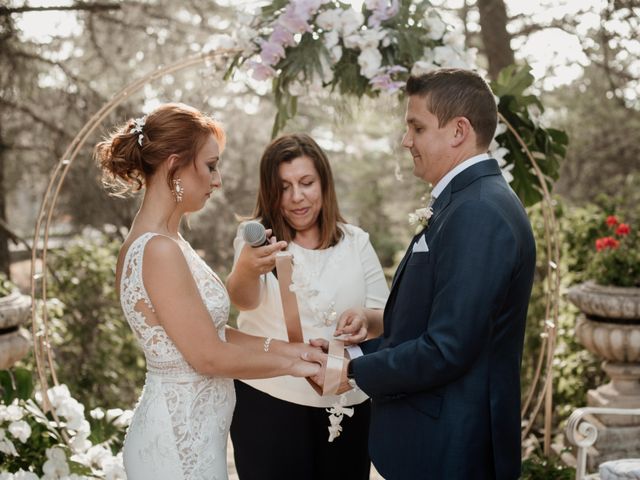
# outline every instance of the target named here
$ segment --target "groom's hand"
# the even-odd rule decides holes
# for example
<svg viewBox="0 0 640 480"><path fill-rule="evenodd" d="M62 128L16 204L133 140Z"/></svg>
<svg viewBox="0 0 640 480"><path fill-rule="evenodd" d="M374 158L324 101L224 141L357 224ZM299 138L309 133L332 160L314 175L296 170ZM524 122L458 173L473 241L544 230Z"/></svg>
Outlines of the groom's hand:
<svg viewBox="0 0 640 480"><path fill-rule="evenodd" d="M367 318L363 308L350 308L342 313L337 323L336 329L334 333L334 337L343 336L340 338L346 345L350 345L360 343L367 338L368 330Z"/></svg>

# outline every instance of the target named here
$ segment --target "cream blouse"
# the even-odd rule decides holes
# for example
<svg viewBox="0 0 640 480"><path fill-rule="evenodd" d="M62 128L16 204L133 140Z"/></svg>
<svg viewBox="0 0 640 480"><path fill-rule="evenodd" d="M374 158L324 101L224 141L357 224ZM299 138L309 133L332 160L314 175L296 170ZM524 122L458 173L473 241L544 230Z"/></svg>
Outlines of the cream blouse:
<svg viewBox="0 0 640 480"><path fill-rule="evenodd" d="M294 256L293 278L305 342L314 338L332 339L340 313L355 306L382 310L390 293L380 263L370 242L368 233L352 225L340 224L345 236L337 245L323 250L308 250L291 241L287 248ZM259 306L255 310L241 312L238 318L238 328L245 333L287 341L287 337L281 302L278 282L274 275L270 273L261 277L261 297ZM275 378L243 381L252 387L279 399L302 405L326 408L336 403L338 396L320 396L311 387L305 379L286 376ZM244 225L240 224L234 241L235 263L245 243L242 236ZM346 406L363 402L368 397L361 391L348 391Z"/></svg>

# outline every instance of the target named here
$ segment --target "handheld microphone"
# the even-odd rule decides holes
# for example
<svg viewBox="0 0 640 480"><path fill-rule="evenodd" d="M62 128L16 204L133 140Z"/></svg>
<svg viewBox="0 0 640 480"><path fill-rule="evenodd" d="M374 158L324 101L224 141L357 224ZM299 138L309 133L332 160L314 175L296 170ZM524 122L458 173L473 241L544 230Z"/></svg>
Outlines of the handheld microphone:
<svg viewBox="0 0 640 480"><path fill-rule="evenodd" d="M266 236L266 231L264 226L260 222L256 221L249 221L245 223L245 227L243 231L243 240L252 247L255 248L261 247L270 244ZM277 279L277 272L275 266L272 272Z"/></svg>
<svg viewBox="0 0 640 480"><path fill-rule="evenodd" d="M255 248L263 246L269 243L266 237L266 231L264 227L260 222L256 221L248 221L245 225L243 232L243 237L244 241L250 245Z"/></svg>

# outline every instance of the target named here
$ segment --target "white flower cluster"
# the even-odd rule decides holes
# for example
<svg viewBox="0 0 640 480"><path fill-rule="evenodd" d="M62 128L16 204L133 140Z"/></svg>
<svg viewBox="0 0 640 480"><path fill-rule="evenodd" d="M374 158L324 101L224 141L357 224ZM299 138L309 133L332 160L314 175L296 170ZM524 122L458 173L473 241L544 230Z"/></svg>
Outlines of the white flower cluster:
<svg viewBox="0 0 640 480"><path fill-rule="evenodd" d="M509 164L508 165L504 157L509 153L508 149L500 146L496 139L496 137L507 131L507 125L499 122L492 141L489 148L489 153L493 158L497 160L502 171L502 175L508 183L512 182L514 178L511 171L514 167L513 163Z"/></svg>
<svg viewBox="0 0 640 480"><path fill-rule="evenodd" d="M17 456L18 454L11 438L25 444L31 435L31 428L28 423L23 420L25 413L24 409L20 406L17 400L9 405L0 405L0 451L6 455L10 455ZM7 436L7 430L10 435L11 437Z"/></svg>
<svg viewBox="0 0 640 480"><path fill-rule="evenodd" d="M427 226L429 220L433 214L433 209L430 207L425 207L417 209L413 212L408 214L409 218L409 224L413 226L414 224L416 227L416 234L425 227Z"/></svg>
<svg viewBox="0 0 640 480"><path fill-rule="evenodd" d="M368 13L366 22L364 14L348 5L328 0L292 0L274 20L260 29L269 35L260 36L258 31L251 29L239 29L245 33L236 33L237 45L243 49L243 56L252 58L245 65L251 69L254 80L267 80L278 75L277 65L286 55L286 48L297 46L304 33L311 32L316 40L320 40L329 53L328 59L321 56L322 78L309 79L301 76L289 84L289 94L299 97L305 90L304 83L317 87L332 81L335 73L333 68L342 58L344 49L354 50L358 53L357 61L361 75L367 78L372 89L392 94L404 86L404 82L395 80L395 74L407 71L407 66L397 65L383 65L383 55L380 51L395 41L390 29L382 23L393 18L399 11L399 0L365 0L365 7ZM440 67L470 67L475 64L475 49L465 49L462 35L448 32L446 25L432 8L423 21L430 41L443 45L424 48L424 58L414 64L412 73L419 74ZM253 51L247 44L247 38L255 38Z"/></svg>
<svg viewBox="0 0 640 480"><path fill-rule="evenodd" d="M91 433L90 426L84 415L84 406L72 397L66 385L57 385L46 391L50 406L60 420L61 424L49 419L44 412L44 397L39 391L35 396L35 403L31 400L23 401L15 399L10 405L0 404L0 451L6 455L18 457L22 449L29 450L29 440L32 434L31 424L43 424L51 433L50 438L61 438L59 428L65 428L69 438L69 448L65 445L54 445L44 451L42 468L43 476L39 477L33 472L22 470L15 472L0 471L0 480L75 480L99 477L108 480L125 480L126 476L123 466L121 453L114 456L106 444L93 445L89 438ZM129 423L133 413L129 410L112 409L105 412L100 409L91 410L91 416L98 420L104 418L115 426L124 429ZM70 473L69 460L90 468L92 476L88 477Z"/></svg>
<svg viewBox="0 0 640 480"><path fill-rule="evenodd" d="M345 406L347 398L346 395L340 395L338 402L331 407L326 409L329 414L330 427L328 427L329 433L328 441L333 442L341 434L342 428L341 423L344 415L351 417L354 415L354 408Z"/></svg>
<svg viewBox="0 0 640 480"><path fill-rule="evenodd" d="M335 325L338 319L338 315L335 309L335 302L327 299L322 299L319 290L313 287L310 279L316 276L313 272L308 272L308 268L304 264L300 258L293 264L292 278L292 282L289 288L291 292L295 293L300 304L305 304L308 309L312 312L316 322L315 326L320 328Z"/></svg>

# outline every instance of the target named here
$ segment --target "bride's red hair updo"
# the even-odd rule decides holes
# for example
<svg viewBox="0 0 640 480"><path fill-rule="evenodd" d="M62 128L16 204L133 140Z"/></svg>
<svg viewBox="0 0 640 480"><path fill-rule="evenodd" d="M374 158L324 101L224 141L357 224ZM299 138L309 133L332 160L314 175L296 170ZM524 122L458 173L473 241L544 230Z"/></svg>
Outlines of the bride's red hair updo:
<svg viewBox="0 0 640 480"><path fill-rule="evenodd" d="M177 155L179 159L168 173L167 182L170 188L176 171L191 162L195 162L197 153L206 141L210 134L214 135L222 152L226 138L224 131L219 123L196 109L187 105L178 103L163 104L143 119L131 119L120 126L103 141L96 145L94 155L103 173L102 183L114 194L120 196L132 192L139 191L154 174L162 163L171 155ZM135 131L143 120L143 127Z"/></svg>

